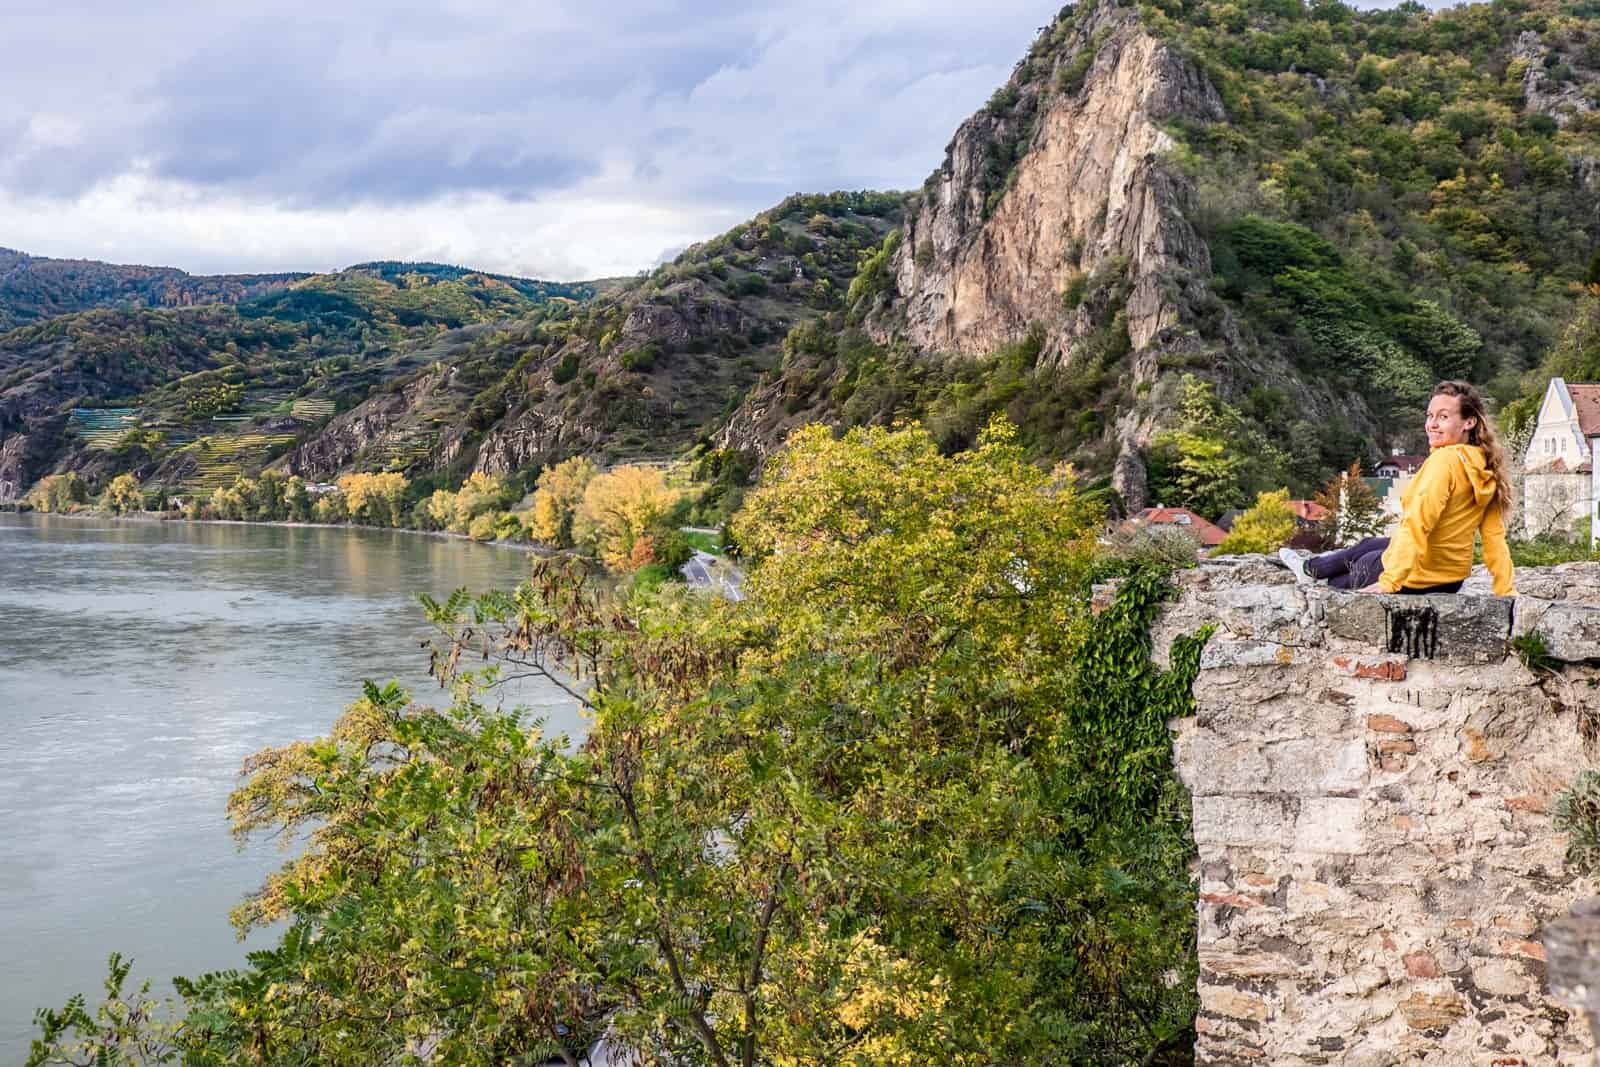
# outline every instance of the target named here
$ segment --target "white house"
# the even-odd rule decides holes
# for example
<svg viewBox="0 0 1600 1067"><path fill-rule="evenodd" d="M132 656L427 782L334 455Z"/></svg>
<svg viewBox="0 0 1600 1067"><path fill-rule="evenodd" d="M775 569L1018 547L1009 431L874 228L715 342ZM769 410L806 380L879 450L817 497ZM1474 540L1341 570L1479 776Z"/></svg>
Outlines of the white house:
<svg viewBox="0 0 1600 1067"><path fill-rule="evenodd" d="M1374 470L1376 477L1391 479L1408 479L1420 469L1428 457L1424 455L1413 455L1404 453L1396 447L1389 456L1380 461Z"/></svg>
<svg viewBox="0 0 1600 1067"><path fill-rule="evenodd" d="M1558 377L1550 379L1523 464L1523 515L1526 532L1531 536L1571 533L1578 522L1592 517L1595 499L1596 454L1600 447L1600 383L1570 384Z"/></svg>

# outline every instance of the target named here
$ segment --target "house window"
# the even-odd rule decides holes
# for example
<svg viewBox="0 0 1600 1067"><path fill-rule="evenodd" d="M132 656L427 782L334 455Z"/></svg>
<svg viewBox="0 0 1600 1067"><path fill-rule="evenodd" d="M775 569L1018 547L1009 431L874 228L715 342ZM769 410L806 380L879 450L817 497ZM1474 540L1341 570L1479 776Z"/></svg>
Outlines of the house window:
<svg viewBox="0 0 1600 1067"><path fill-rule="evenodd" d="M1190 517L1187 514L1179 513L1174 516L1174 521L1176 524L1187 525L1191 523Z"/></svg>

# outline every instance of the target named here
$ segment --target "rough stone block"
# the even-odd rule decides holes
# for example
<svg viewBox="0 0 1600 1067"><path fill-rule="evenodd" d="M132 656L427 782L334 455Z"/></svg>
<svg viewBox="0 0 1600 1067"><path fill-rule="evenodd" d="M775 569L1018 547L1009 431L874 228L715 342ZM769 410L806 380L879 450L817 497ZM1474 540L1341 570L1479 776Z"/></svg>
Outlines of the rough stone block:
<svg viewBox="0 0 1600 1067"><path fill-rule="evenodd" d="M1511 628L1512 600L1504 598L1449 595L1410 596L1362 594L1334 591L1329 594L1325 614L1329 634L1362 643L1376 650L1447 662L1484 663L1504 659Z"/></svg>
<svg viewBox="0 0 1600 1067"><path fill-rule="evenodd" d="M1229 1018L1246 1019L1259 1022L1267 1017L1268 1009L1267 1003L1259 996L1225 986L1217 986L1202 984L1199 989L1200 1007L1202 1011Z"/></svg>
<svg viewBox="0 0 1600 1067"><path fill-rule="evenodd" d="M1537 620L1531 631L1543 640L1547 652L1552 658L1565 662L1581 662L1587 660L1600 659L1600 607L1562 602L1550 605Z"/></svg>
<svg viewBox="0 0 1600 1067"><path fill-rule="evenodd" d="M1232 953L1219 952L1210 955L1202 967L1202 971L1231 978L1276 978L1295 977L1301 973L1302 967L1298 962L1285 956L1273 953Z"/></svg>
<svg viewBox="0 0 1600 1067"><path fill-rule="evenodd" d="M1298 803L1290 798L1246 796L1195 795L1193 799L1195 841L1200 846L1258 846L1282 849L1296 837L1294 832Z"/></svg>
<svg viewBox="0 0 1600 1067"><path fill-rule="evenodd" d="M1418 951L1404 954L1402 961L1409 976L1417 978L1440 978L1442 974L1438 961L1431 953L1424 951Z"/></svg>
<svg viewBox="0 0 1600 1067"><path fill-rule="evenodd" d="M1290 665L1296 662L1296 648L1274 642L1254 640L1228 640L1215 637L1206 644L1201 653L1200 665L1202 670L1232 667L1274 667Z"/></svg>
<svg viewBox="0 0 1600 1067"><path fill-rule="evenodd" d="M1467 1010L1461 998L1453 993L1432 993L1416 992L1400 1002L1399 1011L1409 1027L1415 1030L1447 1029L1466 1014Z"/></svg>
<svg viewBox="0 0 1600 1067"><path fill-rule="evenodd" d="M1208 770L1192 787L1196 792L1232 794L1349 794L1366 784L1367 760L1365 743L1355 739L1345 740L1312 738L1283 740L1248 746L1233 743L1213 733L1202 731L1190 742L1189 758Z"/></svg>
<svg viewBox="0 0 1600 1067"><path fill-rule="evenodd" d="M1363 850L1364 838L1361 822L1363 802L1357 798L1325 797L1310 797L1303 802L1296 828L1295 848L1308 853L1354 853Z"/></svg>
<svg viewBox="0 0 1600 1067"><path fill-rule="evenodd" d="M1506 997L1523 996L1536 991L1539 983L1535 978L1527 973L1522 966L1509 959L1476 959L1471 968L1473 983L1481 990L1492 995Z"/></svg>
<svg viewBox="0 0 1600 1067"><path fill-rule="evenodd" d="M1251 637L1283 643L1298 642L1301 636L1301 620L1307 613L1305 596L1298 585L1237 587L1218 591L1212 599L1218 622L1233 637Z"/></svg>

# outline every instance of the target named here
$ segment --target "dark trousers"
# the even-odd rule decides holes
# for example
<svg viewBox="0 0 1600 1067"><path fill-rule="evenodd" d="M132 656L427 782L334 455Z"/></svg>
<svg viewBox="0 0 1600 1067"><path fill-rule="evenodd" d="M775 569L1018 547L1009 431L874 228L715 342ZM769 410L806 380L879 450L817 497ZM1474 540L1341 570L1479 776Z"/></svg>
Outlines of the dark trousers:
<svg viewBox="0 0 1600 1067"><path fill-rule="evenodd" d="M1366 539L1350 547L1316 556L1306 561L1306 572L1314 578L1327 580L1331 587L1341 589L1360 589L1376 581L1383 571L1382 555L1389 545L1389 538L1376 537Z"/></svg>
<svg viewBox="0 0 1600 1067"><path fill-rule="evenodd" d="M1327 580L1331 587L1341 589L1361 589L1377 581L1383 570L1382 555L1389 545L1391 539L1380 537L1366 539L1348 548L1316 556L1306 561L1306 572L1313 577ZM1458 592L1462 584L1458 581L1424 588L1401 588L1402 594L1453 593Z"/></svg>

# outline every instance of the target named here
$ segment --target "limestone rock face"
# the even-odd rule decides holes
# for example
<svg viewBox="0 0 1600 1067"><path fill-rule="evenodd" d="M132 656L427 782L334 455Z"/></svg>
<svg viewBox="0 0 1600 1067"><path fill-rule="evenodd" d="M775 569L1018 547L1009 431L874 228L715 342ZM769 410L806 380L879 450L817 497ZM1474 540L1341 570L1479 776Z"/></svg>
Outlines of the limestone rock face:
<svg viewBox="0 0 1600 1067"><path fill-rule="evenodd" d="M573 428L559 415L533 406L497 426L480 448L475 469L490 474L504 474L543 460L560 452L565 444L569 451L578 450L576 442L596 436L592 433L573 436L569 433Z"/></svg>
<svg viewBox="0 0 1600 1067"><path fill-rule="evenodd" d="M932 353L976 356L995 351L1040 326L1045 332L1041 363L1072 369L1073 345L1096 327L1089 306L1065 307L1062 294L1076 277L1097 272L1119 274L1128 291L1124 312L1133 352L1129 398L1156 381L1159 352L1201 349L1185 308L1207 302L1206 280L1211 272L1209 250L1187 219L1194 196L1188 184L1163 157L1174 144L1160 125L1181 118L1220 122L1226 118L1219 95L1206 79L1167 44L1145 31L1132 9L1103 4L1074 31L1076 39L1064 56L1094 56L1078 89L1053 91L1023 83L1016 92L1037 95L1038 124L997 203L984 194L992 141L1017 135L1006 115L983 111L960 126L907 229L892 266L899 299L894 320L879 319L879 337L898 332L916 348ZM1144 470L1137 457L1156 425L1151 413L1126 410L1115 429L1120 454L1112 476L1124 499L1137 506L1145 496Z"/></svg>
<svg viewBox="0 0 1600 1067"><path fill-rule="evenodd" d="M1569 991L1550 989L1542 931L1595 888L1563 865L1564 837L1550 825L1550 803L1578 772L1597 762L1595 716L1600 714L1600 566L1588 563L1517 571L1518 596L1361 596L1298 583L1264 557L1230 557L1204 563L1178 577L1181 592L1154 629L1156 654L1166 656L1175 637L1209 623L1217 628L1202 654L1194 718L1173 723L1178 772L1191 791L1199 871L1197 1065L1593 1064L1593 1039ZM1509 647L1512 635L1538 632L1555 659L1530 670Z"/></svg>
<svg viewBox="0 0 1600 1067"><path fill-rule="evenodd" d="M20 498L29 483L30 436L25 433L15 433L0 439L0 502L10 502Z"/></svg>
<svg viewBox="0 0 1600 1067"><path fill-rule="evenodd" d="M1034 323L1056 319L1064 286L1074 275L1111 257L1127 257L1134 290L1128 305L1129 333L1136 349L1146 348L1180 319L1172 288L1187 276L1209 274L1209 253L1183 215L1190 193L1161 157L1173 144L1159 124L1182 116L1219 121L1226 117L1216 90L1165 43L1147 33L1128 10L1107 6L1078 31L1081 48L1095 47L1095 58L1078 92L1053 95L1008 191L985 219L981 173L986 164L984 147L998 119L984 112L963 124L948 148L946 162L896 253L895 278L904 302L906 339L936 353L984 354L1020 336ZM1051 340L1060 359L1074 323Z"/></svg>
<svg viewBox="0 0 1600 1067"><path fill-rule="evenodd" d="M1535 30L1525 30L1519 34L1513 47L1513 59L1524 61L1523 84L1525 110L1548 116L1560 127L1566 127L1576 118L1592 110L1593 105L1583 92L1586 82L1581 80L1562 80L1553 75L1545 63L1548 57L1560 62L1564 57L1552 54Z"/></svg>

